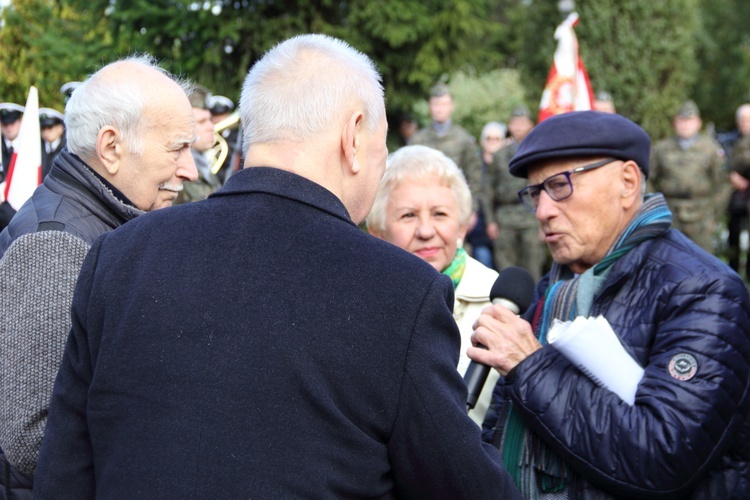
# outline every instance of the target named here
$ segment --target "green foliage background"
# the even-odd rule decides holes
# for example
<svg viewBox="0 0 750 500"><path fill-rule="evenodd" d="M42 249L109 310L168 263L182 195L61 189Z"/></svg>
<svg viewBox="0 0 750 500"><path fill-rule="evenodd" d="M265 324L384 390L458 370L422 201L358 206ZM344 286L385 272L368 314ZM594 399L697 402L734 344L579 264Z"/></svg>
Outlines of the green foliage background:
<svg viewBox="0 0 750 500"><path fill-rule="evenodd" d="M318 32L340 37L374 58L383 74L390 117L410 111L424 119L426 92L437 81L449 81L457 100L456 119L476 135L487 120L506 121L511 107L522 101L536 111L555 49L554 30L562 19L557 0L349 0L209 0L203 1L163 0L13 0L0 16L0 100L24 103L29 84L39 87L41 105L63 109L59 87L66 81L81 79L105 63L134 52L150 52L171 71L186 75L217 93L237 100L244 75L256 59L278 42L297 33ZM737 0L577 0L576 9L582 19L576 29L583 57L596 90L606 90L614 96L619 112L642 124L656 140L670 132L670 116L681 101L693 97L701 108L705 122L714 122L719 129L733 129L734 109L750 97L750 38L745 29L750 19L750 2Z"/></svg>

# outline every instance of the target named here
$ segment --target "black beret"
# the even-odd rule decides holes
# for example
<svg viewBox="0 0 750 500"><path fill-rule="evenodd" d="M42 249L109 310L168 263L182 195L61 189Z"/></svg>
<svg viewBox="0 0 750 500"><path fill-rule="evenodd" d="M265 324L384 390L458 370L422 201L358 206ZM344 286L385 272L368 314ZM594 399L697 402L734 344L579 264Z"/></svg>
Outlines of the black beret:
<svg viewBox="0 0 750 500"><path fill-rule="evenodd" d="M519 177L527 177L528 167L545 160L576 157L611 157L626 161L633 160L647 177L649 172L649 162L650 140L648 135L639 125L620 115L594 111L578 111L556 115L544 120L533 129L520 144L516 153L510 162L510 174Z"/></svg>

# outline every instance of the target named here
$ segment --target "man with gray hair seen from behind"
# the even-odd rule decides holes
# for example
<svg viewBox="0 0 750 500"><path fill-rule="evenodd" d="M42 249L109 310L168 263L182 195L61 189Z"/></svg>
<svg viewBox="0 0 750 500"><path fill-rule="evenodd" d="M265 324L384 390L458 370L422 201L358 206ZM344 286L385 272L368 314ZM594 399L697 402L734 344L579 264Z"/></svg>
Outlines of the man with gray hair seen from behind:
<svg viewBox="0 0 750 500"><path fill-rule="evenodd" d="M72 308L74 324L53 395L47 432L41 450L35 495L39 498L303 498L518 498L496 451L481 442L480 430L465 413L467 389L456 369L461 338L451 314L452 282L423 260L363 232L358 226L369 212L385 167L387 122L380 76L371 60L342 41L322 35L299 35L275 46L254 65L245 79L240 104L246 149L245 167L208 199L140 218L98 240L83 267ZM201 266L191 273L182 272L183 262L203 262L230 245L235 251L221 255L221 264Z"/></svg>
<svg viewBox="0 0 750 500"><path fill-rule="evenodd" d="M184 181L195 179L197 174L189 148L195 136L192 110L186 94L187 85L178 82L158 67L150 56L134 56L105 66L79 86L66 106L69 147L60 152L43 182L0 235L0 392L0 444L10 464L31 478L35 470L54 381L71 326L70 308L78 275L89 248L99 236L146 212L171 205ZM5 480L10 467L6 462L1 477Z"/></svg>
<svg viewBox="0 0 750 500"><path fill-rule="evenodd" d="M661 193L645 194L644 184L649 174L649 137L641 127L620 115L591 111L560 114L544 120L524 139L510 163L511 174L528 180L518 197L534 213L555 263L537 287L537 301L521 319L500 304L485 309L477 322L472 341L489 349L469 348L470 358L498 369L505 379L495 390L501 410L488 435L503 450L503 460L526 498L750 498L750 448L747 417L750 404L750 302L743 281L724 263L707 253L671 225L672 215ZM578 341L554 335L568 321L575 321L568 334L580 327Z"/></svg>

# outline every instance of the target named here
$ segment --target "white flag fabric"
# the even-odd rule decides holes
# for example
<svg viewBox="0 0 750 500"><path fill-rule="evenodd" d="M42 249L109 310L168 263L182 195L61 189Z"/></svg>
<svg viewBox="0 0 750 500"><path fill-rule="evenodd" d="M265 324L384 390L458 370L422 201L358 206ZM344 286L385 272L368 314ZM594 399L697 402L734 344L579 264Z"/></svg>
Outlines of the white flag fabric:
<svg viewBox="0 0 750 500"><path fill-rule="evenodd" d="M17 211L31 196L36 188L41 182L41 144L39 114L38 92L35 87L31 86L29 92L24 114L19 133L9 166L5 166L6 173L5 200Z"/></svg>
<svg viewBox="0 0 750 500"><path fill-rule="evenodd" d="M557 27L554 37L558 42L553 61L541 101L538 121L540 122L553 115L574 111L589 110L593 108L593 93L588 74L579 53L579 45L574 30L579 21L578 13L573 12Z"/></svg>

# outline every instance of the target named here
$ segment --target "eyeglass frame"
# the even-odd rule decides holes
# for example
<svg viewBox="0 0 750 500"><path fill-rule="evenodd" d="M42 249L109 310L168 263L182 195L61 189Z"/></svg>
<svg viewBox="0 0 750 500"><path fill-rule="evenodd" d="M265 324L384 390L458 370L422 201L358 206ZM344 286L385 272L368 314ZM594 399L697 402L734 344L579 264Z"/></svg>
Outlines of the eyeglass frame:
<svg viewBox="0 0 750 500"><path fill-rule="evenodd" d="M555 174L546 178L542 183L526 186L517 193L522 205L533 214L537 211L537 206L533 206L533 199L531 197L530 191L536 189L540 195L542 190L545 191L550 198L555 201L562 201L571 197L574 191L573 184L570 178L572 174L579 173L596 169L602 167L619 160L618 158L610 158L598 162L582 166L566 171ZM552 179L561 175L564 176L570 188L570 193L560 198L555 198L545 185ZM524 195L529 196L529 204L524 200Z"/></svg>

